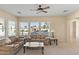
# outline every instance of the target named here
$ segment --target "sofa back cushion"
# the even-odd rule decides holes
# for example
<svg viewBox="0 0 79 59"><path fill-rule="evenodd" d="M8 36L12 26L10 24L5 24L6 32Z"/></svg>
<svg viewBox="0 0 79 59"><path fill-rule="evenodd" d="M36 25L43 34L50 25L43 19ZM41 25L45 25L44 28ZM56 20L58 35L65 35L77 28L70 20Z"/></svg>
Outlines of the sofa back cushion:
<svg viewBox="0 0 79 59"><path fill-rule="evenodd" d="M12 41L8 38L5 39L5 44L10 44L11 42Z"/></svg>
<svg viewBox="0 0 79 59"><path fill-rule="evenodd" d="M11 44L12 43L18 40L15 36L12 36L8 38L11 40Z"/></svg>
<svg viewBox="0 0 79 59"><path fill-rule="evenodd" d="M46 39L44 38L47 36L44 35L31 35L31 39L34 40Z"/></svg>
<svg viewBox="0 0 79 59"><path fill-rule="evenodd" d="M37 35L31 35L31 39L36 39L37 37Z"/></svg>
<svg viewBox="0 0 79 59"><path fill-rule="evenodd" d="M40 35L40 39L45 39L45 35Z"/></svg>

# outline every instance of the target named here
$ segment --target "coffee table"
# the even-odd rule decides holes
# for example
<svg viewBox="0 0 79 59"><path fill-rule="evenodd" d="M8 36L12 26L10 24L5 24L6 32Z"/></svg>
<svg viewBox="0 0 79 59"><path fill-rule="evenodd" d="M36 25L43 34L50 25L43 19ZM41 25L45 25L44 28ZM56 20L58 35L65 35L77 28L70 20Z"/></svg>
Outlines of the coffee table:
<svg viewBox="0 0 79 59"><path fill-rule="evenodd" d="M23 47L24 51L23 51L25 54L25 48L31 47L29 48L35 48L33 47L41 49L43 55L44 53L44 43L42 42L26 42Z"/></svg>

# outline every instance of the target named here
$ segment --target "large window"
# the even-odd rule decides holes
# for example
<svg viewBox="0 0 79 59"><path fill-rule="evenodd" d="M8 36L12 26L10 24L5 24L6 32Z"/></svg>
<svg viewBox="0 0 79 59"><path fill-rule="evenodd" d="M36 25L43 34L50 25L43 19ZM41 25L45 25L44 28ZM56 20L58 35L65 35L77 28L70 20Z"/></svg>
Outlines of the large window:
<svg viewBox="0 0 79 59"><path fill-rule="evenodd" d="M14 21L8 21L8 36L15 36L16 34L16 22Z"/></svg>
<svg viewBox="0 0 79 59"><path fill-rule="evenodd" d="M46 22L24 22L22 20L19 24L19 32L20 36L24 36L30 34L28 33L35 35L40 34L49 35L49 24Z"/></svg>
<svg viewBox="0 0 79 59"><path fill-rule="evenodd" d="M31 22L30 25L30 32L39 31L39 22Z"/></svg>
<svg viewBox="0 0 79 59"><path fill-rule="evenodd" d="M28 22L20 21L18 25L18 23L14 20L8 20L7 22L6 18L4 21L4 18L0 18L0 37L5 36L16 36L16 35L18 31L16 30L19 30L19 34L20 36L24 36L32 33L32 34L36 33L34 34L42 34L40 33L44 34L47 34L48 36L49 32L50 28L49 29L49 24L46 22ZM19 28L15 26L20 25L19 26ZM15 24L17 23L17 25Z"/></svg>
<svg viewBox="0 0 79 59"><path fill-rule="evenodd" d="M3 36L5 36L5 23L4 19L0 18L0 37Z"/></svg>
<svg viewBox="0 0 79 59"><path fill-rule="evenodd" d="M46 22L31 22L30 25L30 32L33 36L34 35L40 34L49 35L49 24Z"/></svg>
<svg viewBox="0 0 79 59"><path fill-rule="evenodd" d="M29 31L28 27L28 23L26 22L20 22L19 28L20 26L19 31L20 29L20 35L24 36L27 35L28 35Z"/></svg>

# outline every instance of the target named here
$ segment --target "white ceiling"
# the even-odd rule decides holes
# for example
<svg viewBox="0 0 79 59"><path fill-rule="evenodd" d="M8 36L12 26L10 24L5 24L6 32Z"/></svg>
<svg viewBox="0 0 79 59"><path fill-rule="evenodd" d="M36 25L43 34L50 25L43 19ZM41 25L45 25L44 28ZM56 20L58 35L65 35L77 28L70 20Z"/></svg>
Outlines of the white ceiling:
<svg viewBox="0 0 79 59"><path fill-rule="evenodd" d="M38 14L37 13L36 15L37 11L31 11L31 9L35 9L38 8L38 4L0 4L0 9L4 10L16 16L63 16L68 14L78 9L79 9L79 4L45 4L41 6L43 7L50 6L50 9L47 9L48 13L47 14L42 12ZM22 14L18 14L17 12L19 11L23 13ZM64 10L68 10L68 12L63 12Z"/></svg>

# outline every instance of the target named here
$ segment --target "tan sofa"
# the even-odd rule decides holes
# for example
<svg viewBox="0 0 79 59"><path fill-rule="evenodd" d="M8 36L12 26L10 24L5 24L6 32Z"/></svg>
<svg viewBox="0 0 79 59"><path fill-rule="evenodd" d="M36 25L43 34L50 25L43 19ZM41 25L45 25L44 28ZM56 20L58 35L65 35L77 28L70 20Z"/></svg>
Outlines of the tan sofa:
<svg viewBox="0 0 79 59"><path fill-rule="evenodd" d="M21 38L13 37L9 37L10 42L7 42L6 44L5 40L9 41L6 39L5 38L4 43L0 42L0 54L2 55L6 55L7 54L12 55L17 54L17 53L22 47L24 43L24 41L22 40L19 39ZM1 45L1 43L2 43L2 44Z"/></svg>
<svg viewBox="0 0 79 59"><path fill-rule="evenodd" d="M31 36L31 41L35 41L44 42L44 44L48 44L48 39L45 38L48 36L42 35L31 35L30 38Z"/></svg>

